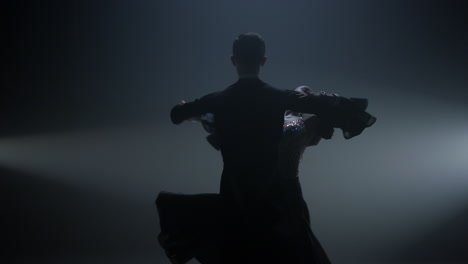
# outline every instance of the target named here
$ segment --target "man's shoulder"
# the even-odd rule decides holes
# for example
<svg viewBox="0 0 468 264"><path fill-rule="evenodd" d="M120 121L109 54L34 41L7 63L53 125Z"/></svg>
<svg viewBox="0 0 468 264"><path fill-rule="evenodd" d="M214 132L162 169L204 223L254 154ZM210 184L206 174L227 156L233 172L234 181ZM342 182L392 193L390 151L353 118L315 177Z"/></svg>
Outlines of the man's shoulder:
<svg viewBox="0 0 468 264"><path fill-rule="evenodd" d="M263 89L268 93L281 97L285 97L290 96L290 95L295 93L293 90L283 89L276 86L270 85L272 84L265 83L263 87L261 88Z"/></svg>
<svg viewBox="0 0 468 264"><path fill-rule="evenodd" d="M200 101L207 101L215 99L219 97L220 97L220 94L221 96L223 92L222 90L220 91L216 91L206 94L203 96L198 98L197 100Z"/></svg>
<svg viewBox="0 0 468 264"><path fill-rule="evenodd" d="M276 92L281 93L288 93L290 90L283 89L273 85L269 84L270 83L265 83L263 87L266 89Z"/></svg>
<svg viewBox="0 0 468 264"><path fill-rule="evenodd" d="M256 80L244 81L240 81L240 80L228 86L228 87L221 91L221 93L224 92L247 89L254 90L262 90L266 92L269 92L279 94L289 94L293 91L292 90L282 89L268 83L260 79L254 79Z"/></svg>

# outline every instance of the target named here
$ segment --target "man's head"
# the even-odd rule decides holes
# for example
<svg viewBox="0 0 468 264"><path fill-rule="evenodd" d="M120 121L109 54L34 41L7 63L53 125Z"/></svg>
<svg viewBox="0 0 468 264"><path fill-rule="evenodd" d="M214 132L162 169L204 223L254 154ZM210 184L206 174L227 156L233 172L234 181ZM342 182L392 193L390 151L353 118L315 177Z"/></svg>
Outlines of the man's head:
<svg viewBox="0 0 468 264"><path fill-rule="evenodd" d="M237 70L239 74L258 74L260 67L264 65L266 60L265 53L265 43L262 37L256 33L250 32L241 34L234 40L232 53L231 60L234 66L236 66Z"/></svg>

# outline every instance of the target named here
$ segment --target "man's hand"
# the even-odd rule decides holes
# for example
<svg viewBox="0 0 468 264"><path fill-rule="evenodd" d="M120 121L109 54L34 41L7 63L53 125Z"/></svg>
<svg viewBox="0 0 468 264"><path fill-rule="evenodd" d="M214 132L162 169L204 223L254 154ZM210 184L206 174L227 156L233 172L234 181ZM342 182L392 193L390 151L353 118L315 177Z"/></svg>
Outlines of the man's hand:
<svg viewBox="0 0 468 264"><path fill-rule="evenodd" d="M200 116L197 116L187 119L187 121L197 122L201 122L201 118ZM182 101L178 104L176 105L178 106L182 106L187 103L186 102L185 100L180 100Z"/></svg>

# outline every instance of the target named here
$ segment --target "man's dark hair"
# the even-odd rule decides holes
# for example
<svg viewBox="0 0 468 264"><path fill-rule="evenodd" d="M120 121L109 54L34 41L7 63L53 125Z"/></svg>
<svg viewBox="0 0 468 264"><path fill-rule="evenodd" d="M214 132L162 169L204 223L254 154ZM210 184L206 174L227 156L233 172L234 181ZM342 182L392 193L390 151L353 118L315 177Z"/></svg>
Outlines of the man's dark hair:
<svg viewBox="0 0 468 264"><path fill-rule="evenodd" d="M234 41L233 46L233 54L237 59L240 64L244 66L256 66L260 64L261 60L265 55L265 43L263 39L259 34L253 32L244 33L239 35Z"/></svg>

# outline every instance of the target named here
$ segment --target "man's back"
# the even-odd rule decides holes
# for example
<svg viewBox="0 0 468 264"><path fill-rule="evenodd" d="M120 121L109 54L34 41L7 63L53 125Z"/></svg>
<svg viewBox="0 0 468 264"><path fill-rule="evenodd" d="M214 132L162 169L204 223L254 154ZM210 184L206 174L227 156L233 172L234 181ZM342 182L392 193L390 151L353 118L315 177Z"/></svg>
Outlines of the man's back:
<svg viewBox="0 0 468 264"><path fill-rule="evenodd" d="M220 191L222 196L243 206L254 201L269 199L272 187L277 178L277 170L278 146L282 133L282 128L284 119L285 105L282 101L284 97L284 91L276 89L257 78L242 78L212 99L214 106L211 112L214 116L216 133L220 143L220 149L223 157L224 165Z"/></svg>
<svg viewBox="0 0 468 264"><path fill-rule="evenodd" d="M223 155L225 163L235 162L250 163L258 163L264 160L271 160L270 156L276 156L270 150L276 149L281 136L285 110L280 95L281 91L276 89L257 78L245 78L238 81L223 91L219 94L218 105L213 111L217 134L220 140L220 145Z"/></svg>

